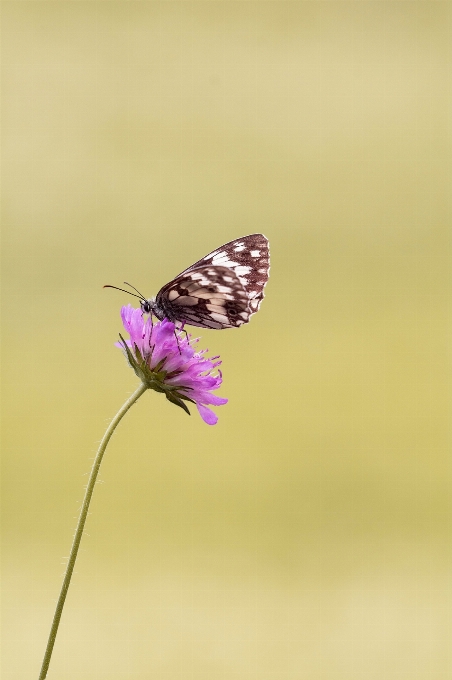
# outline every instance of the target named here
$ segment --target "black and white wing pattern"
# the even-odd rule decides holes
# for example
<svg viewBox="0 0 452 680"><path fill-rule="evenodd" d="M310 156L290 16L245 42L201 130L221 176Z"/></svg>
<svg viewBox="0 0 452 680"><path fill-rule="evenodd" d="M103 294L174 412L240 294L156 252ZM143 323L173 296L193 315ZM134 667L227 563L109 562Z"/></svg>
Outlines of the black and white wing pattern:
<svg viewBox="0 0 452 680"><path fill-rule="evenodd" d="M226 267L212 266L205 266L180 275L161 289L156 298L157 308L163 310L163 315L171 321L185 323L189 325L215 329L222 329L240 326L248 321L250 314L247 293L236 275Z"/></svg>
<svg viewBox="0 0 452 680"><path fill-rule="evenodd" d="M206 328L220 329L236 327L248 322L252 314L257 312L264 295L263 291L269 275L269 247L267 238L261 234L253 234L232 241L220 247L189 267L162 288L156 298L156 307L170 320Z"/></svg>
<svg viewBox="0 0 452 680"><path fill-rule="evenodd" d="M267 238L262 234L252 234L229 242L218 248L182 272L184 274L205 265L213 265L226 267L234 272L247 292L249 298L251 313L257 312L261 301L264 296L263 290L268 280L270 264L269 259L269 244Z"/></svg>

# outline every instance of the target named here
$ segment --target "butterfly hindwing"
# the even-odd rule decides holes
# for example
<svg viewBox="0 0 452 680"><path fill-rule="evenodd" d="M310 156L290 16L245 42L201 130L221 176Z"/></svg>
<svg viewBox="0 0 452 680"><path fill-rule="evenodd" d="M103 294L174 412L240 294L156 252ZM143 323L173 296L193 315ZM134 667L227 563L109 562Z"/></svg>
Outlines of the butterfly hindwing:
<svg viewBox="0 0 452 680"><path fill-rule="evenodd" d="M237 327L248 321L251 313L249 306L249 297L246 290L233 270L227 267L206 264L202 264L196 268L192 267L181 274L161 289L157 296L156 303L162 308L169 319L192 325L206 328L219 329Z"/></svg>

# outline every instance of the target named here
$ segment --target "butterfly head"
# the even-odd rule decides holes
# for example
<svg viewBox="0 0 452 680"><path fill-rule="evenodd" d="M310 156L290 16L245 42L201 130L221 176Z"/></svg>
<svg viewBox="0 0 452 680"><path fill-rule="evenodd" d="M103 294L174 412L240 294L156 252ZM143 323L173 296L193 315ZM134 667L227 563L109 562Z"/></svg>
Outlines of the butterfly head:
<svg viewBox="0 0 452 680"><path fill-rule="evenodd" d="M149 314L153 313L154 310L156 305L155 300L155 298L151 298L149 299L141 299L140 302L141 309L143 313Z"/></svg>
<svg viewBox="0 0 452 680"><path fill-rule="evenodd" d="M174 321L172 317L162 306L154 297L153 297L148 299L141 299L140 302L141 309L144 314L150 314L154 315L157 319L161 321L165 318Z"/></svg>

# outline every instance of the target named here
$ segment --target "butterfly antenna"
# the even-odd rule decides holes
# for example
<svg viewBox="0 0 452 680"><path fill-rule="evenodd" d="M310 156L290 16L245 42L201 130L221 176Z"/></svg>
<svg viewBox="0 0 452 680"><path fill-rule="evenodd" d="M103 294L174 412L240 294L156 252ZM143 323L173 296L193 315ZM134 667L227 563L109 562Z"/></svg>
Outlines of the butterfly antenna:
<svg viewBox="0 0 452 680"><path fill-rule="evenodd" d="M124 284L130 287L138 293L141 297L141 299L146 300L146 297L141 294L134 286L129 283L124 281Z"/></svg>
<svg viewBox="0 0 452 680"><path fill-rule="evenodd" d="M111 285L107 285L109 284L105 285L104 284L103 288L112 288L120 291L125 292L128 294L130 294L140 299L140 300L144 300L143 296L136 295L127 290Z"/></svg>

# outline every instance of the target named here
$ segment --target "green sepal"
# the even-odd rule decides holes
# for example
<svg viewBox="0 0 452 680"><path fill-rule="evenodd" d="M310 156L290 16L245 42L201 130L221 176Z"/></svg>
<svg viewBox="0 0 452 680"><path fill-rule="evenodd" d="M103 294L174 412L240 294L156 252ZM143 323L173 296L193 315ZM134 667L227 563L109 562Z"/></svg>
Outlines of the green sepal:
<svg viewBox="0 0 452 680"><path fill-rule="evenodd" d="M121 341L122 346L126 354L127 359L129 364L136 374L143 382L147 382L144 378L143 369L142 371L137 359L133 355L130 349L121 334L119 334Z"/></svg>
<svg viewBox="0 0 452 680"><path fill-rule="evenodd" d="M189 410L188 408L182 399L178 396L171 392L167 392L166 394L166 398L172 403L180 407L189 415L191 415Z"/></svg>
<svg viewBox="0 0 452 680"><path fill-rule="evenodd" d="M184 400L187 401L192 402L190 403L196 404L196 401L185 395L179 392L178 395L179 398Z"/></svg>
<svg viewBox="0 0 452 680"><path fill-rule="evenodd" d="M165 357L160 360L160 361L153 369L155 373L159 373L167 359L167 357ZM166 374L168 372L165 372L165 376Z"/></svg>
<svg viewBox="0 0 452 680"><path fill-rule="evenodd" d="M155 380L159 382L164 382L167 376L167 372L165 371L160 371L156 372L155 369L152 373L154 377Z"/></svg>

